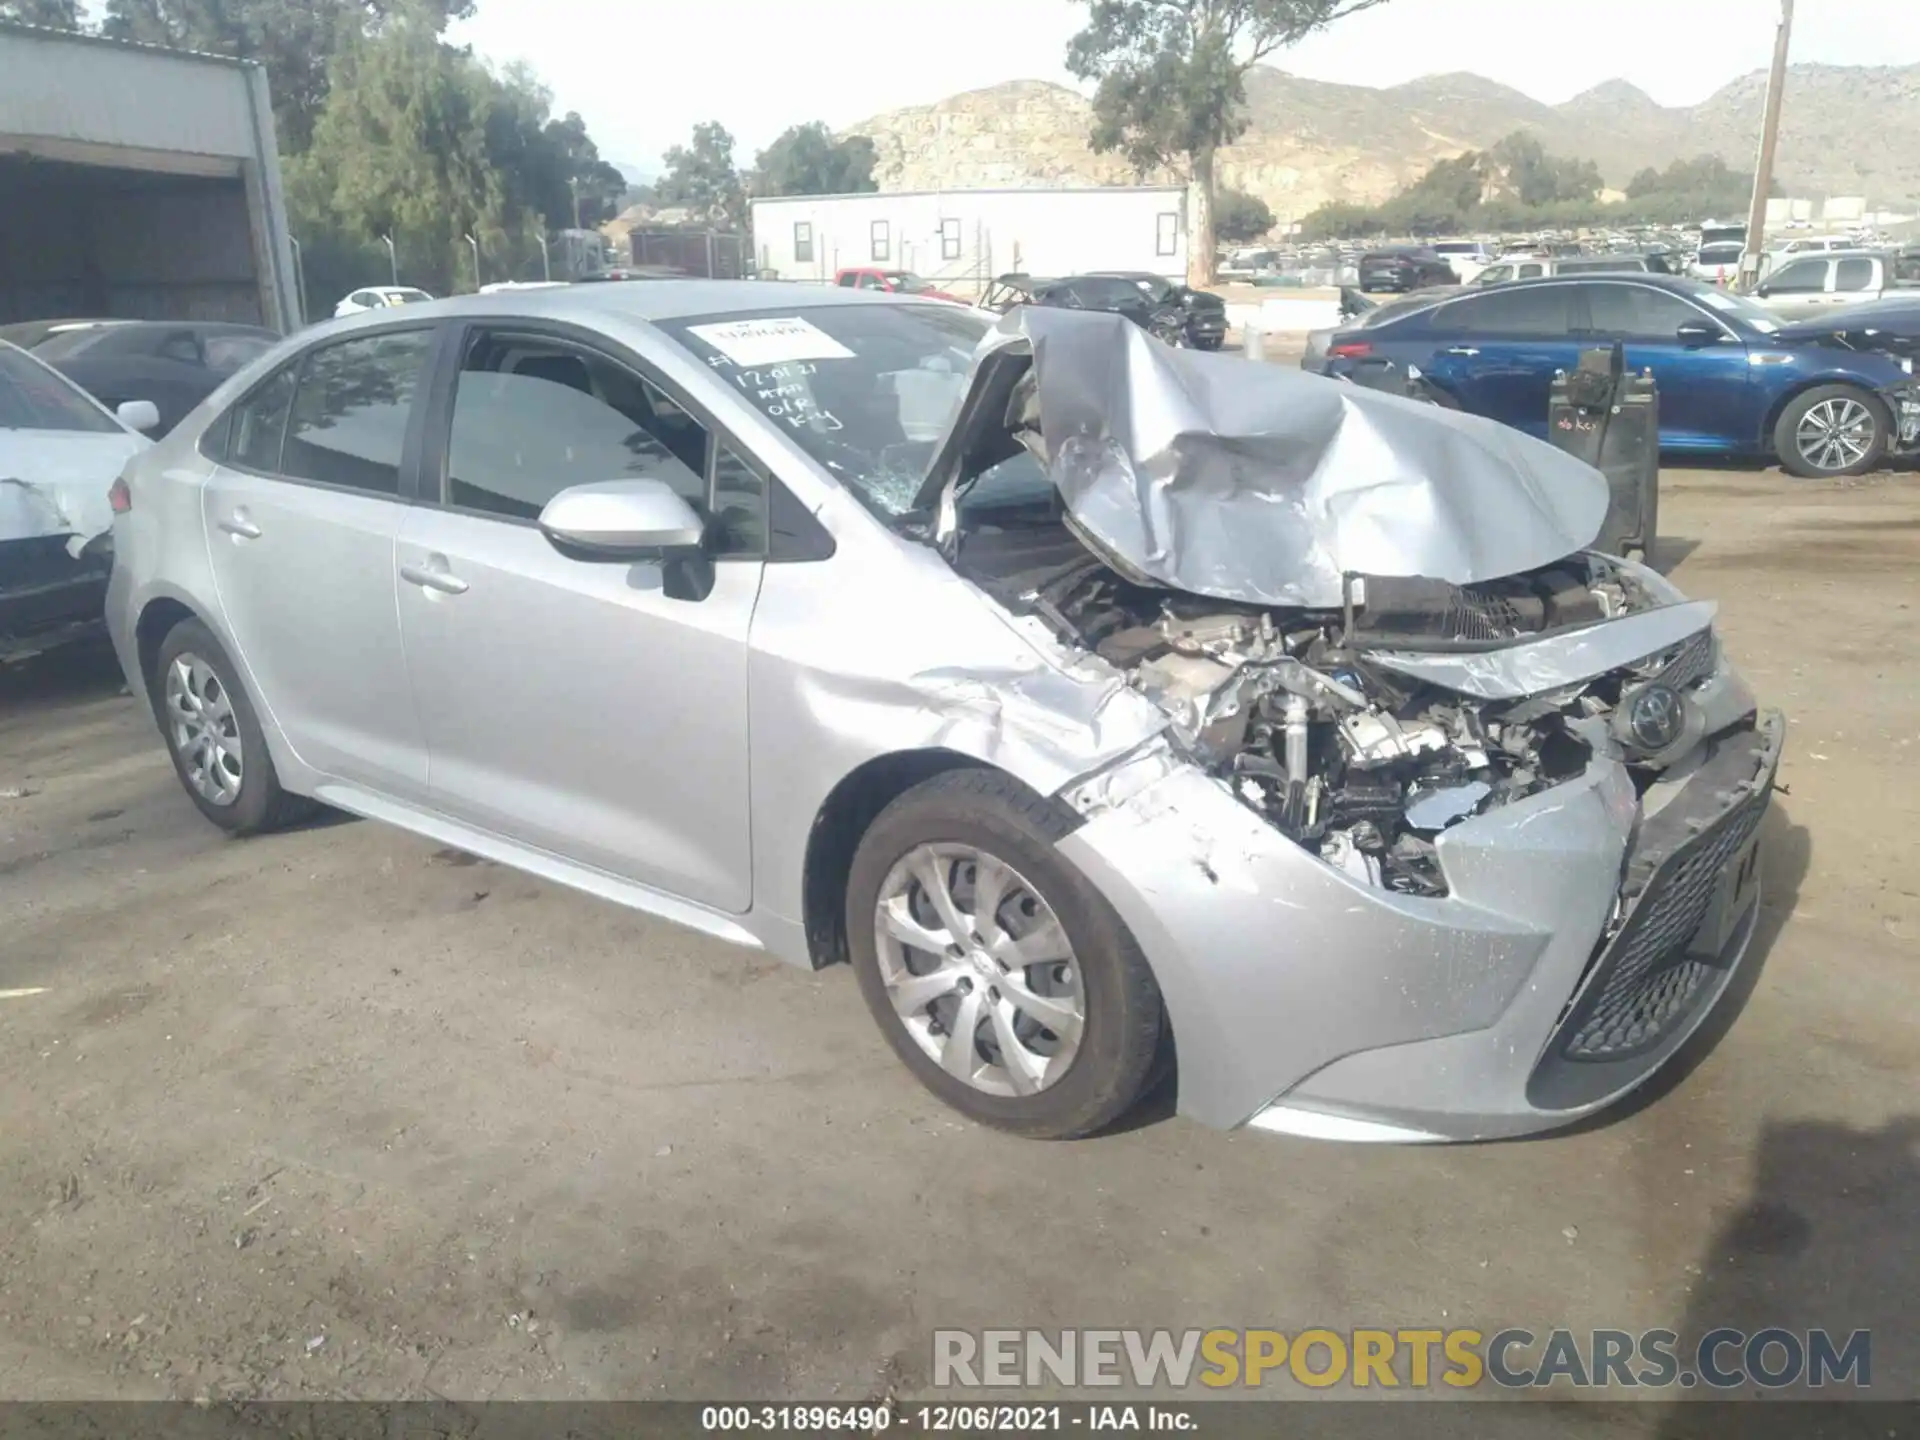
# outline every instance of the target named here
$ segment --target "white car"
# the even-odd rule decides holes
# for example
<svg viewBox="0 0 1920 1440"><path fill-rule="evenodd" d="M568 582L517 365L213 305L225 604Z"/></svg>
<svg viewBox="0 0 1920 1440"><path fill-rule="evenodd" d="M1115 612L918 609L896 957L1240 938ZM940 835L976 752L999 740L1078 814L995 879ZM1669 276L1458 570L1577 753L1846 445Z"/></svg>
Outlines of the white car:
<svg viewBox="0 0 1920 1440"><path fill-rule="evenodd" d="M112 490L127 460L150 444L140 431L158 426L160 416L151 400L128 401L112 413L54 369L13 345L0 341L0 660L32 654L96 624L101 619L111 560Z"/></svg>
<svg viewBox="0 0 1920 1440"><path fill-rule="evenodd" d="M400 286L374 286L355 290L337 304L334 315L340 317L377 309L394 307L431 300L433 296L419 288Z"/></svg>
<svg viewBox="0 0 1920 1440"><path fill-rule="evenodd" d="M1745 250L1745 242L1729 241L1716 241L1702 246L1687 272L1690 277L1710 284L1731 284L1738 276L1742 257Z"/></svg>
<svg viewBox="0 0 1920 1440"><path fill-rule="evenodd" d="M1498 258L1489 244L1478 241L1437 241L1430 247L1446 261L1462 284L1471 283Z"/></svg>

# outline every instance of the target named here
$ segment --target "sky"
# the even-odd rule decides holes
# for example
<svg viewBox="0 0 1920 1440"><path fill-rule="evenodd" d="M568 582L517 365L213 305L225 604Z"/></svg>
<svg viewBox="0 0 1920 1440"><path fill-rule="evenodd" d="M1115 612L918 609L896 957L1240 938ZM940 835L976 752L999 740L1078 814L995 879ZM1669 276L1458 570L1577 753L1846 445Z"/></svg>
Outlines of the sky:
<svg viewBox="0 0 1920 1440"><path fill-rule="evenodd" d="M702 121L719 120L733 135L742 165L789 125L819 119L838 129L886 111L1017 78L1074 83L1062 64L1065 47L1087 13L1075 0L477 0L477 16L454 27L452 36L496 63L526 60L554 92L557 111L579 110L605 159L645 171L660 169L659 155ZM1770 63L1779 0L1390 0L1337 24L1269 62L1310 79L1382 86L1449 71L1473 71L1549 103L1563 101L1603 81L1623 77L1666 106L1696 104L1729 81ZM1920 63L1920 0L1798 0L1792 58L1836 64Z"/></svg>

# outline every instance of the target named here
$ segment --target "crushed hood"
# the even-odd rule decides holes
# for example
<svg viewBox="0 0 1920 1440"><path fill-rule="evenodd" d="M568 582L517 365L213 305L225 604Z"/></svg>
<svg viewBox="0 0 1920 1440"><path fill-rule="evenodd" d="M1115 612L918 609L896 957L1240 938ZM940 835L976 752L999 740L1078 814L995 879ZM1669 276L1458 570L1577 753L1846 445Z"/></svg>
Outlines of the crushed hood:
<svg viewBox="0 0 1920 1440"><path fill-rule="evenodd" d="M66 536L68 550L76 557L87 542L111 528L112 515L108 492L128 459L151 442L129 431L89 433L0 429L0 542L51 536Z"/></svg>
<svg viewBox="0 0 1920 1440"><path fill-rule="evenodd" d="M1023 307L1004 317L976 351L967 393L920 498L938 511L937 537L948 542L958 529L957 494L976 457L1010 427L1046 468L1078 537L1116 570L1137 581L1243 603L1319 608L1341 604L1343 574L1426 577L1464 585L1533 570L1587 546L1599 532L1610 502L1605 477L1574 457L1495 422L1247 359L1169 348L1120 316Z"/></svg>

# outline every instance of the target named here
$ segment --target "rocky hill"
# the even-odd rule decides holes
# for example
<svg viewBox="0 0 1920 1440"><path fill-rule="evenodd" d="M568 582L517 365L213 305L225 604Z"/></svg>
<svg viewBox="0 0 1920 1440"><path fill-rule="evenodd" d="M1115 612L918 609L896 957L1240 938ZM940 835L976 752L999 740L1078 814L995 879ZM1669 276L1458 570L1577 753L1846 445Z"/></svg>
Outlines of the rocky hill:
<svg viewBox="0 0 1920 1440"><path fill-rule="evenodd" d="M1249 131L1221 157L1225 182L1261 196L1281 218L1297 217L1331 199L1376 203L1416 178L1435 160L1491 144L1518 129L1533 131L1552 154L1596 160L1611 187L1621 187L1640 168L1714 152L1738 168L1751 166L1764 92L1764 74L1742 77L1694 108L1665 108L1625 81L1610 81L1554 107L1472 74L1435 75L1384 89L1307 80L1261 65L1248 74ZM1090 110L1084 97L1066 87L1026 79L882 115L847 129L874 139L883 189L925 189L1126 182L1135 179L1122 158L1093 155L1086 143ZM1789 194L1867 196L1878 206L1920 201L1920 68L1797 65L1788 79L1778 172Z"/></svg>

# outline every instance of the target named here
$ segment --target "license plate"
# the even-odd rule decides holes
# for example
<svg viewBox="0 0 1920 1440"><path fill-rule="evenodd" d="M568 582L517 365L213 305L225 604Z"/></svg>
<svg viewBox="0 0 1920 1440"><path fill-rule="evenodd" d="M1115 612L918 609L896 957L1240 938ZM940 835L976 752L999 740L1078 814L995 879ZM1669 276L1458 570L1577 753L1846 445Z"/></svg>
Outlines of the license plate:
<svg viewBox="0 0 1920 1440"><path fill-rule="evenodd" d="M1722 954L1756 898L1759 886L1759 837L1756 833L1746 844L1720 878L1704 918L1688 946L1689 956L1705 960L1716 959Z"/></svg>

